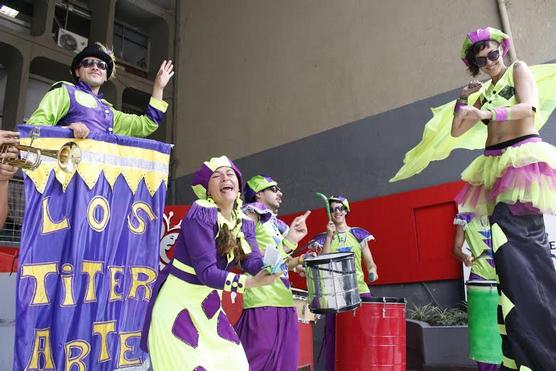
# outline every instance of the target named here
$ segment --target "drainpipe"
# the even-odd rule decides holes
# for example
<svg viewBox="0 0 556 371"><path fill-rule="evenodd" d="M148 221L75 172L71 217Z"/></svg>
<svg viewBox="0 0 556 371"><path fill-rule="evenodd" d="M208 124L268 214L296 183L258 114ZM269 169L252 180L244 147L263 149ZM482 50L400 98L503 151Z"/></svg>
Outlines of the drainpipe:
<svg viewBox="0 0 556 371"><path fill-rule="evenodd" d="M512 41L513 37L511 31L510 23L507 10L506 0L497 0L497 4L500 18L502 26L502 31L509 36ZM511 63L515 62L517 60L515 48L515 44L512 42L510 45L509 55Z"/></svg>

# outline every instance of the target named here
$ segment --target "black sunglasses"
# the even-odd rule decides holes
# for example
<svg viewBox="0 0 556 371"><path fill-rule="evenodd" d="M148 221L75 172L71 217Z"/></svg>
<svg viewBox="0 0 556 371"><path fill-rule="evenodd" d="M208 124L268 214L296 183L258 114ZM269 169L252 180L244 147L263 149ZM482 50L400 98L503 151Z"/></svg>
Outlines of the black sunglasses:
<svg viewBox="0 0 556 371"><path fill-rule="evenodd" d="M332 213L336 212L340 212L347 211L347 209L343 206L337 206L330 209L331 214Z"/></svg>
<svg viewBox="0 0 556 371"><path fill-rule="evenodd" d="M486 65L487 63L487 59L493 62L497 60L500 56L500 52L499 48L489 52L486 57L484 56L479 57L475 57L475 62L478 67L482 67Z"/></svg>
<svg viewBox="0 0 556 371"><path fill-rule="evenodd" d="M269 190L273 192L274 193L276 193L280 191L281 190L278 186L274 185L272 186L271 186L265 189L265 190Z"/></svg>
<svg viewBox="0 0 556 371"><path fill-rule="evenodd" d="M107 68L107 63L101 60L87 59L86 59L80 62L80 66L85 67L83 68L88 68L92 67L96 65L99 69L104 70L108 69Z"/></svg>

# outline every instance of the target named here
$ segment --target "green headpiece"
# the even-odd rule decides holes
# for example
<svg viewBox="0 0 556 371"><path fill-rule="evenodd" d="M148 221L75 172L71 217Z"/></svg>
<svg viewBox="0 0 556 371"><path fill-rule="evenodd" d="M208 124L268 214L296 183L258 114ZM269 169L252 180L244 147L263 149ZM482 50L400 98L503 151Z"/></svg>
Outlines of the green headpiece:
<svg viewBox="0 0 556 371"><path fill-rule="evenodd" d="M256 175L247 181L244 193L244 198L246 203L251 203L256 201L256 193L260 192L270 187L277 185L277 182L270 177L265 175Z"/></svg>
<svg viewBox="0 0 556 371"><path fill-rule="evenodd" d="M470 48L477 42L482 41L493 40L499 43L502 47L502 53L504 57L508 52L510 47L511 41L509 36L500 30L495 28L489 27L484 28L480 28L467 34L462 47L460 54L462 60L468 67L473 61L468 60L467 55Z"/></svg>

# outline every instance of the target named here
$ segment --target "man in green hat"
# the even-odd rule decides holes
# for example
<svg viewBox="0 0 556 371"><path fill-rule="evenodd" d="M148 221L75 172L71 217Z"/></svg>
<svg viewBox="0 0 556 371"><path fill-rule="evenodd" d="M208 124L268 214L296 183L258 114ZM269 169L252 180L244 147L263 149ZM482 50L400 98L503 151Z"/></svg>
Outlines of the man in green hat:
<svg viewBox="0 0 556 371"><path fill-rule="evenodd" d="M275 248L286 262L282 266L283 275L272 285L245 290L243 298L243 312L235 327L247 355L251 371L270 370L293 371L297 369L299 342L298 319L288 278L288 267L296 272L301 258L290 258L289 254L295 250L299 241L307 234L306 220L310 211L294 219L290 226L276 217L282 201L283 194L276 181L268 176L256 175L247 182L244 193L245 203L243 211L256 222L256 239L261 253L270 248Z"/></svg>

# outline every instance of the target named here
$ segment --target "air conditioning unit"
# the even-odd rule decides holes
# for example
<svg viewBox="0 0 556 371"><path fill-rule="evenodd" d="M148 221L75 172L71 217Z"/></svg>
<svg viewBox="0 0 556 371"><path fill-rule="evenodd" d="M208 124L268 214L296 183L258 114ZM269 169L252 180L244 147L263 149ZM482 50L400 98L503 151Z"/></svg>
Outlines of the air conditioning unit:
<svg viewBox="0 0 556 371"><path fill-rule="evenodd" d="M88 39L85 37L62 28L59 28L58 33L57 44L64 49L78 53L86 47L88 43Z"/></svg>

